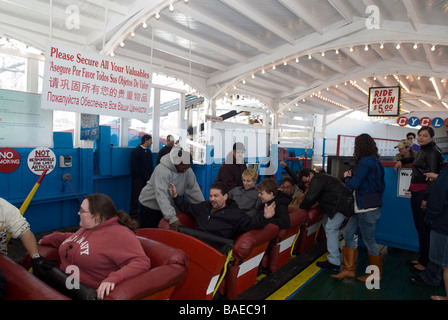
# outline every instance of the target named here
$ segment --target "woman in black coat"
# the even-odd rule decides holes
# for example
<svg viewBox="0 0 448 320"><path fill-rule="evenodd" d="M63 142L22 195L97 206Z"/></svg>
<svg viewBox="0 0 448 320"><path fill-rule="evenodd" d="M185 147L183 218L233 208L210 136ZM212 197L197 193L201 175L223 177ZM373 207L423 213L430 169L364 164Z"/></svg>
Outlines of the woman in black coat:
<svg viewBox="0 0 448 320"><path fill-rule="evenodd" d="M409 189L411 192L411 206L413 214L414 222L418 234L419 246L419 257L418 261L413 261L415 270L423 271L429 261L428 254L429 254L430 232L430 228L425 223L425 211L426 203L431 187L432 182L427 180L425 173L439 173L443 160L440 150L433 140L434 134L434 130L430 127L422 127L418 132L417 141L421 148L417 153L413 162L411 183Z"/></svg>

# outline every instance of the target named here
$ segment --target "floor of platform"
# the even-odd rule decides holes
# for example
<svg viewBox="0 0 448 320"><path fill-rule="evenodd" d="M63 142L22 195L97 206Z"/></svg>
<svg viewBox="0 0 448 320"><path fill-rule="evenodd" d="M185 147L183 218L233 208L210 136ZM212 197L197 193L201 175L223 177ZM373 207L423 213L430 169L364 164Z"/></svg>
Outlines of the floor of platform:
<svg viewBox="0 0 448 320"><path fill-rule="evenodd" d="M436 287L422 287L411 284L408 277L417 273L411 270L406 261L415 258L415 253L399 249L384 247L382 251L383 253L383 274L379 289L367 289L365 283L359 281L355 279L336 280L330 276L336 273L335 271L319 269L316 265L316 261L325 259L326 254L315 261L303 271L268 298L268 300L429 300L432 295L445 295L445 289L443 285ZM364 247L358 248L357 269L357 276L362 275L367 265L367 252Z"/></svg>

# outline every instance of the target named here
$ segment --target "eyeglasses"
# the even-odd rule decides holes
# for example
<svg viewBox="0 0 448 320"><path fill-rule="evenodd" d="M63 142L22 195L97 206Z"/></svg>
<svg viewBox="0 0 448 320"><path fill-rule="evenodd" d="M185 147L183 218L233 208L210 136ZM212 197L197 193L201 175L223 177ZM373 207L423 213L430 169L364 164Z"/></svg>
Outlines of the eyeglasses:
<svg viewBox="0 0 448 320"><path fill-rule="evenodd" d="M86 213L90 213L90 211L86 210L88 211L85 210L81 207L80 206L79 212L82 214Z"/></svg>

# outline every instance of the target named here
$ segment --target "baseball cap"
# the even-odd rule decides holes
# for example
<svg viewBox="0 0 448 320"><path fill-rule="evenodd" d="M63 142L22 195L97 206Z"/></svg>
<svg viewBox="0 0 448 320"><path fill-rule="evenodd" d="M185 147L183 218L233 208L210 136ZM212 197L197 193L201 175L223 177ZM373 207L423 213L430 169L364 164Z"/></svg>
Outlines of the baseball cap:
<svg viewBox="0 0 448 320"><path fill-rule="evenodd" d="M394 147L400 149L406 147L411 147L411 144L409 140L407 139L403 139Z"/></svg>

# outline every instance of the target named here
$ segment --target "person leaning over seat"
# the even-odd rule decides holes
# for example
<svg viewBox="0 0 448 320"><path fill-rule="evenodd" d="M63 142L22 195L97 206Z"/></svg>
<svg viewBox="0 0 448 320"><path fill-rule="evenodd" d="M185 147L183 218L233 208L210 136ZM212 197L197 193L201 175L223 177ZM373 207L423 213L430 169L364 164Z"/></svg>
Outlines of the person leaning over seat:
<svg viewBox="0 0 448 320"><path fill-rule="evenodd" d="M175 184L180 195L186 195L189 201L193 203L199 203L204 201L204 196L196 180L195 174L191 168L192 160L190 153L175 145L170 153L162 157L160 164L157 166L151 178L143 189L140 195L139 200L142 206L140 228L157 228L161 219L164 218L168 221L172 230L176 230L181 224L176 215L176 209L172 197L168 194L169 183Z"/></svg>
<svg viewBox="0 0 448 320"><path fill-rule="evenodd" d="M309 182L309 189L305 196L303 201L300 206L301 209L308 210L318 203L323 210L322 225L325 231L327 242L327 249L329 253L326 261L320 261L315 264L322 269L339 270L341 260L339 238L339 233L341 226L346 219L352 215L353 210L349 207L354 205L350 200L350 192L346 187L342 181L337 178L325 173L319 173L309 168L302 168L299 172L299 178L304 184Z"/></svg>

